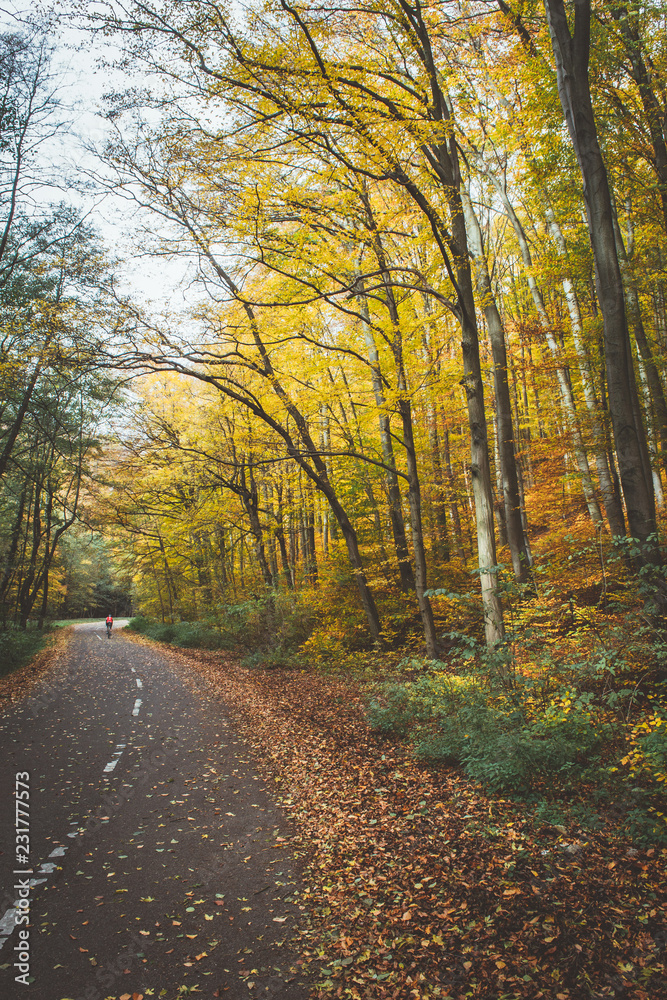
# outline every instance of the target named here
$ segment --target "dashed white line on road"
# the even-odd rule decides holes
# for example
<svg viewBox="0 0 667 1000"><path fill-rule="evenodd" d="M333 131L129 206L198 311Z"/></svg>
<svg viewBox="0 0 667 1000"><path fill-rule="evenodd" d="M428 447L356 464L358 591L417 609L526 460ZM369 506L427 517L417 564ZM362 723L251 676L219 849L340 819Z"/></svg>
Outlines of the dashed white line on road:
<svg viewBox="0 0 667 1000"><path fill-rule="evenodd" d="M11 935L16 926L16 918L21 910L26 907L26 899L19 901L18 899L14 905L6 910L0 921L0 949ZM47 881L44 877L41 879L29 879L29 885L30 889ZM28 911L32 900L30 896L27 901L27 905ZM54 863L53 867L56 867Z"/></svg>
<svg viewBox="0 0 667 1000"><path fill-rule="evenodd" d="M109 773L113 771L118 761L122 755L123 751L126 747L125 743L117 744L116 750L112 756L112 760L106 764L103 770L103 773Z"/></svg>
<svg viewBox="0 0 667 1000"><path fill-rule="evenodd" d="M11 906L5 913L0 921L0 934L4 938L10 934L15 925L14 916L16 912L15 908Z"/></svg>
<svg viewBox="0 0 667 1000"><path fill-rule="evenodd" d="M140 707L142 704L142 699L137 698L139 699L136 699L132 713L133 716L136 717L138 716Z"/></svg>
<svg viewBox="0 0 667 1000"><path fill-rule="evenodd" d="M136 677L136 682L137 686L139 689L143 689L143 684L141 680L137 678Z"/></svg>

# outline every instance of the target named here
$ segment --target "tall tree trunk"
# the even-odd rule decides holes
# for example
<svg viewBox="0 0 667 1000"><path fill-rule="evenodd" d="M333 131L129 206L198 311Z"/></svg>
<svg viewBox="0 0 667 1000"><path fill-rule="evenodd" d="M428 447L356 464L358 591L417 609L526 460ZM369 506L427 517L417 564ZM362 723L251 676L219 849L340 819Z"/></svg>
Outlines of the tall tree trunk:
<svg viewBox="0 0 667 1000"><path fill-rule="evenodd" d="M459 200L458 213L453 213L452 224L454 238L461 249L457 257L457 276L462 302L461 326L464 369L464 386L466 394L471 441L471 459L470 472L472 480L478 549L478 554L486 639L489 647L496 645L504 639L503 613L497 583L497 562L494 527L492 490L488 446L488 438L478 338L469 261L463 251L467 246L462 207Z"/></svg>
<svg viewBox="0 0 667 1000"><path fill-rule="evenodd" d="M556 372L560 393L562 410L572 439L574 455L581 481L583 493L591 520L596 525L601 523L602 517L596 497L587 456L577 417L576 406L568 373L563 363L560 349L553 332L542 294L534 275L532 257L524 229L508 196L503 182L492 173L486 172L500 196L508 216L515 231L526 271L526 277L541 328L556 366Z"/></svg>
<svg viewBox="0 0 667 1000"><path fill-rule="evenodd" d="M667 471L667 405L661 377L650 346L643 322L638 290L629 254L626 249L613 203L612 204L615 237L620 269L626 298L628 314L640 357L643 364L650 401L660 441L661 456L663 468ZM631 245L633 233L629 230L629 246Z"/></svg>
<svg viewBox="0 0 667 1000"><path fill-rule="evenodd" d="M402 422L409 487L408 492L415 564L415 591L423 625L427 656L434 659L438 656L438 645L432 609L429 599L424 595L427 588L427 568L424 544L421 510L421 496L417 462L413 431L411 405L406 395L398 401Z"/></svg>
<svg viewBox="0 0 667 1000"><path fill-rule="evenodd" d="M424 632L427 656L433 659L438 655L438 645L431 603L426 595L427 583L427 567L422 519L421 494L413 429L412 410L408 389L403 353L402 331L390 273L380 235L373 223L374 248L384 286L384 298L393 329L392 346L399 395L398 408L401 417L407 470L410 517L415 564L414 587ZM367 203L368 217L372 219L371 206ZM370 325L367 321L366 325L370 334Z"/></svg>
<svg viewBox="0 0 667 1000"><path fill-rule="evenodd" d="M590 41L590 0L574 0L574 29L571 35L563 0L544 0L556 66L559 96L581 172L589 233L595 264L597 293L603 318L606 371L610 411L630 534L644 544L646 552L636 559L639 564L661 561L658 545L654 497L647 445L641 420L627 324L622 281L615 243L611 198L606 170L599 145L589 86L588 72Z"/></svg>
<svg viewBox="0 0 667 1000"><path fill-rule="evenodd" d="M149 542L148 552L155 581L161 610L161 620L164 625L166 621L166 617L165 608L162 596L162 591L160 586L159 577L153 556L153 553Z"/></svg>
<svg viewBox="0 0 667 1000"><path fill-rule="evenodd" d="M660 104L658 97L658 90L654 87L649 62L644 56L644 49L637 22L638 8L630 10L625 3L612 2L608 4L613 18L617 21L629 60L626 66L638 89L653 148L653 158L647 158L654 170L657 178L665 230L667 234L667 145L665 141L665 109Z"/></svg>
<svg viewBox="0 0 667 1000"><path fill-rule="evenodd" d="M472 280L460 192L461 177L452 112L442 89L442 76L434 56L429 29L420 6L402 2L397 9L397 17L409 41L411 56L422 64L428 80L426 116L441 129L441 138L428 144L426 139L422 148L431 174L431 181L437 183L448 208L449 225L445 224L426 193L429 186L420 187L388 146L384 152L395 182L405 190L427 219L454 289L456 298L455 313L460 324L464 376L471 444L471 471L475 504L474 513L477 535L483 610L487 645L491 648L504 639L504 623L497 578L492 492L482 376Z"/></svg>
<svg viewBox="0 0 667 1000"><path fill-rule="evenodd" d="M44 476L40 470L36 479L32 503L31 539L30 554L26 571L18 591L17 599L19 611L19 624L25 628L36 597L36 592L31 588L37 572L37 564L40 546L42 539L42 496L44 489Z"/></svg>
<svg viewBox="0 0 667 1000"><path fill-rule="evenodd" d="M30 505L31 502L28 497L29 487L29 480L25 478L22 484L18 507L14 519L7 549L4 558L4 565L2 577L0 581L0 604L4 602L17 568L17 556L26 504Z"/></svg>
<svg viewBox="0 0 667 1000"><path fill-rule="evenodd" d="M167 585L167 592L169 603L170 622L174 623L174 603L176 599L176 593L171 571L169 565L163 540L158 528L157 534L160 552L162 557L163 563L165 570L165 577Z"/></svg>
<svg viewBox="0 0 667 1000"><path fill-rule="evenodd" d="M605 434L599 418L599 403L596 397L594 381L583 339L583 323L577 294L572 280L567 276L563 276L562 281L563 289L569 314L572 333L586 403L595 441L595 459L601 493L612 537L625 536L625 523L620 496L615 487L608 461L605 446ZM549 230L557 245L564 261L567 259L567 249L563 233L545 194L545 205L546 217Z"/></svg>
<svg viewBox="0 0 667 1000"><path fill-rule="evenodd" d="M450 559L450 540L446 512L446 502L444 492L444 480L437 422L437 409L433 406L428 407L428 421L429 447L431 459L433 484L432 489L432 507L434 512L435 530L435 537L434 554L437 559L447 563Z"/></svg>
<svg viewBox="0 0 667 1000"><path fill-rule="evenodd" d="M266 555L264 540L264 534L259 517L259 511L258 492L252 469L252 454L248 458L249 464L248 485L246 485L246 466L243 462L240 473L240 493L243 504L247 512L254 541L255 556L259 565L264 585L270 588L274 586L273 576Z"/></svg>
<svg viewBox="0 0 667 1000"><path fill-rule="evenodd" d="M357 299L362 317L362 325L370 367L373 390L377 408L381 447L385 472L386 488L389 501L389 510L395 550L399 571L401 589L409 594L415 590L415 580L408 547L402 505L402 500L396 469L390 425L390 419L384 394L378 353L371 326L367 300L361 279L357 279L357 286L360 290Z"/></svg>
<svg viewBox="0 0 667 1000"><path fill-rule="evenodd" d="M316 548L315 527L315 518L314 501L311 488L309 487L306 492L305 516L306 535L308 552L307 567L307 576L309 583L314 586L318 583L318 569Z"/></svg>
<svg viewBox="0 0 667 1000"><path fill-rule="evenodd" d="M276 536L275 531L267 531L267 541L269 564L273 582L273 586L277 586L279 574L276 545ZM271 523L275 523L276 517L273 505L273 492L266 483L262 483L262 492L266 511Z"/></svg>
<svg viewBox="0 0 667 1000"><path fill-rule="evenodd" d="M660 474L660 458L658 454L656 433L655 433L651 395L645 368L641 358L638 363L639 375L644 397L648 443L653 479L654 493L658 507L663 506L663 492Z"/></svg>
<svg viewBox="0 0 667 1000"><path fill-rule="evenodd" d="M529 564L522 525L515 452L511 402L508 378L508 367L504 329L493 291L486 257L484 251L481 228L468 193L462 187L461 194L471 254L473 258L478 295L485 315L492 351L498 434L497 436L501 466L506 529L515 579L524 584L529 578Z"/></svg>
<svg viewBox="0 0 667 1000"><path fill-rule="evenodd" d="M455 547L457 558L464 562L466 558L460 515L456 498L456 485L453 467L451 459L451 453L449 437L449 430L443 414L443 453L447 478L449 486L449 509L452 522Z"/></svg>
<svg viewBox="0 0 667 1000"><path fill-rule="evenodd" d="M223 590L226 589L228 581L227 578L227 555L226 536L224 527L221 525L217 525L216 531L218 542L218 546L220 557L220 576Z"/></svg>
<svg viewBox="0 0 667 1000"><path fill-rule="evenodd" d="M393 575L392 566L385 547L383 523L378 502L374 492L367 464L364 463L360 474L363 483L364 491L368 499L373 516L374 525L380 554L382 569L387 582L391 582ZM365 455L365 449L364 438L358 416L357 410L344 372L341 368L340 375L346 388L354 423L354 431L351 426L342 399L338 399L342 422L342 429L350 450L354 451L358 449L361 455ZM333 384L333 376L330 371L330 376ZM331 526L336 524L335 518Z"/></svg>
<svg viewBox="0 0 667 1000"><path fill-rule="evenodd" d="M496 484L494 509L495 511L499 545L503 547L508 545L506 514L503 499L504 492L503 479L500 456L497 412L494 407L493 419L494 439L494 450L495 484Z"/></svg>
<svg viewBox="0 0 667 1000"><path fill-rule="evenodd" d="M275 532L279 547L286 586L291 591L294 587L294 582L288 554L284 531L283 489L282 482L277 487L277 496L278 500L277 513L277 524Z"/></svg>

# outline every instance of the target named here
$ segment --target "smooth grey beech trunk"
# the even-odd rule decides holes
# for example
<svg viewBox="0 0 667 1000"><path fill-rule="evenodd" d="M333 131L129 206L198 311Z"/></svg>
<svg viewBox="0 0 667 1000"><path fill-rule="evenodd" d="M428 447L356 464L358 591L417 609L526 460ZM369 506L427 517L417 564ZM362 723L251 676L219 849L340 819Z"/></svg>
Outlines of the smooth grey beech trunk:
<svg viewBox="0 0 667 1000"><path fill-rule="evenodd" d="M578 297L572 279L565 273L562 278L562 284L570 319L571 329L587 408L595 442L595 460L601 494L612 536L625 536L625 522L620 496L616 488L605 449L605 432L599 415L600 409L595 390L595 384L584 342L583 322ZM557 245L563 261L567 261L567 249L562 230L544 192L545 212L549 231Z"/></svg>
<svg viewBox="0 0 667 1000"><path fill-rule="evenodd" d="M459 191L450 191L451 202L452 234L459 252L456 256L457 274L461 311L460 317L464 368L463 384L466 393L471 442L471 474L477 532L479 567L487 645L492 648L504 639L503 611L497 584L497 559L495 541L491 475L488 448L488 436L472 280L463 212Z"/></svg>
<svg viewBox="0 0 667 1000"><path fill-rule="evenodd" d="M503 610L498 586L492 485L488 446L488 437L472 274L461 195L461 175L457 143L454 134L453 115L442 88L442 76L434 57L429 30L419 5L413 6L401 4L404 27L414 46L414 53L424 67L429 82L428 118L442 127L442 133L438 140L423 146L430 171L439 184L448 209L449 226L445 226L423 190L401 168L395 171L397 179L425 214L442 255L442 259L456 293L455 313L460 324L463 365L463 384L466 395L471 447L470 471L472 483L486 644L490 649L502 642L505 636Z"/></svg>
<svg viewBox="0 0 667 1000"><path fill-rule="evenodd" d="M620 477L626 506L630 534L645 545L645 553L638 557L638 563L660 562L653 488L647 444L641 418L626 316L624 292L615 242L611 196L606 169L600 149L591 98L588 74L590 43L590 0L574 0L574 22L571 34L563 0L544 0L556 67L559 96L581 172L589 233L594 258L597 293L603 318L605 361L608 397Z"/></svg>
<svg viewBox="0 0 667 1000"><path fill-rule="evenodd" d="M640 7L622 2L610 2L611 15L617 22L628 58L626 68L636 85L640 96L645 122L648 126L653 150L653 157L647 159L656 174L665 228L667 232L667 147L664 130L665 112L660 102L665 100L664 90L659 82L656 83L651 59L645 55L643 40L640 33Z"/></svg>
<svg viewBox="0 0 667 1000"><path fill-rule="evenodd" d="M468 192L462 188L461 193L470 250L472 256L479 301L484 311L492 351L498 432L497 436L502 478L502 487L507 538L510 549L514 574L517 581L527 582L529 575L529 559L524 537L517 473L505 337L502 320L496 303L483 245L482 231Z"/></svg>
<svg viewBox="0 0 667 1000"><path fill-rule="evenodd" d="M413 431L411 404L407 396L403 396L398 404L402 420L408 478L408 494L410 510L410 519L415 557L415 592L423 626L427 655L431 658L437 658L439 649L431 604L425 593L427 586L427 568L424 544L421 510L421 494L415 445Z"/></svg>
<svg viewBox="0 0 667 1000"><path fill-rule="evenodd" d="M659 436L661 447L661 460L663 468L667 470L667 405L662 382L644 326L637 286L630 258L632 233L630 229L627 250L618 222L616 211L612 205L616 245L628 310L628 315L641 360L643 365L650 403L653 410L653 420Z"/></svg>

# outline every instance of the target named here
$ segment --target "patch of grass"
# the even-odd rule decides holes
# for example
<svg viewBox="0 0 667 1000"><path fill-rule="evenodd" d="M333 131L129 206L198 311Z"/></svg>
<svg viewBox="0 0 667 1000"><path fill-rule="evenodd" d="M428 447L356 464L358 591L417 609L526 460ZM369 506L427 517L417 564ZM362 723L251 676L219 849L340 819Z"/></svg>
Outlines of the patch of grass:
<svg viewBox="0 0 667 1000"><path fill-rule="evenodd" d="M26 630L13 623L9 623L0 628L0 676L5 676L22 667L26 664L42 649L46 642L47 630L29 626Z"/></svg>
<svg viewBox="0 0 667 1000"><path fill-rule="evenodd" d="M85 624L96 621L103 625L103 621L97 617L93 618L88 616L88 618L62 619L51 622L51 627L66 627L78 624Z"/></svg>

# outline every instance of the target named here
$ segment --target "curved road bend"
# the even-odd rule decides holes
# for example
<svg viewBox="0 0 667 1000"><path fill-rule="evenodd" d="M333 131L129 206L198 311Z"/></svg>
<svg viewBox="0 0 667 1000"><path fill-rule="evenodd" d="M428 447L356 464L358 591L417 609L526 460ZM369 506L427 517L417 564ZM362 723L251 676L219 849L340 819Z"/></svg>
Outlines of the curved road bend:
<svg viewBox="0 0 667 1000"><path fill-rule="evenodd" d="M234 731L221 703L194 694L159 651L124 639L117 622L110 641L103 626L77 626L68 650L29 697L0 717L0 993L7 1000L101 1000L136 994L171 1000L185 996L304 1000L309 992L289 971L294 961L288 939L299 914L297 869L288 847L278 840L287 833L284 818L253 767L251 752ZM16 773L29 772L30 876L17 864L14 791ZM29 898L30 918L28 948L20 937L21 896ZM28 955L29 974L17 982L24 970L13 964Z"/></svg>

